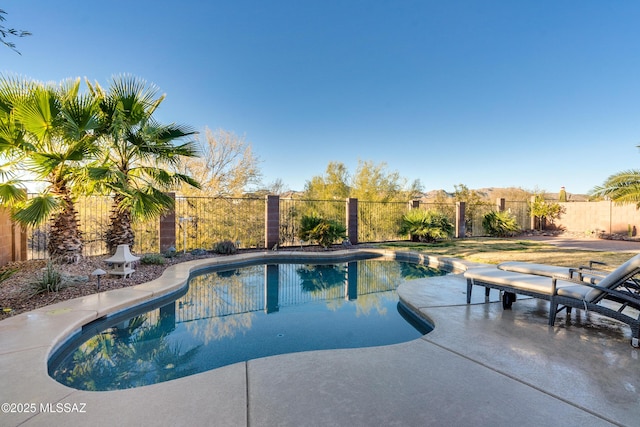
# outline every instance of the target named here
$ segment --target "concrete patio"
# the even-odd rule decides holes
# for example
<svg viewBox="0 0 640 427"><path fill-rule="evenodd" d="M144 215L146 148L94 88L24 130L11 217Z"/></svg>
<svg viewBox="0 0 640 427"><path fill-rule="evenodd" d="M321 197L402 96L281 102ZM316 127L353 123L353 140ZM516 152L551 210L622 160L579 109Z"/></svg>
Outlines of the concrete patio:
<svg viewBox="0 0 640 427"><path fill-rule="evenodd" d="M88 321L180 287L197 264L190 264L170 270L159 280L137 287L68 301L0 321L0 403L22 405L22 410L7 414L6 404L0 414L1 426L167 425L272 426L470 425L474 426L539 425L591 426L608 425L636 426L640 417L640 350L631 347L629 327L594 314L576 310L569 320L561 313L554 328L547 327L547 302L519 298L511 311L503 311L497 293L492 293L490 303L485 303L484 293L476 290L471 306L465 303L466 282L460 274L404 282L398 290L402 301L417 313L430 319L436 328L420 339L393 346L298 353L253 360L160 384L128 390L104 392L79 391L59 384L47 375L47 358L54 347L66 336Z"/></svg>

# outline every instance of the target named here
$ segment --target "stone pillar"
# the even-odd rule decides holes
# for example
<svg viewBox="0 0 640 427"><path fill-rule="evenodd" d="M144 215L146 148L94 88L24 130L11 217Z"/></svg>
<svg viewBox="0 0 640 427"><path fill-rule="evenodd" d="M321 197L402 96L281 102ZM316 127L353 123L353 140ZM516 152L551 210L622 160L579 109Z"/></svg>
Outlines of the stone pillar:
<svg viewBox="0 0 640 427"><path fill-rule="evenodd" d="M279 195L266 195L265 230L265 247L268 249L273 249L279 244L280 238L280 212Z"/></svg>
<svg viewBox="0 0 640 427"><path fill-rule="evenodd" d="M456 202L456 222L455 227L456 225L455 236L457 238L464 238L466 234L465 215L465 202Z"/></svg>
<svg viewBox="0 0 640 427"><path fill-rule="evenodd" d="M175 247L177 237L176 234L176 220L175 197L175 193L172 192L167 194L174 200L174 207L170 210L160 217L159 228L159 237L160 253L164 253L171 247Z"/></svg>
<svg viewBox="0 0 640 427"><path fill-rule="evenodd" d="M346 198L346 216L347 238L351 244L358 244L358 198Z"/></svg>
<svg viewBox="0 0 640 427"><path fill-rule="evenodd" d="M530 216L530 229L532 230L536 230L537 220L537 219L532 213ZM536 200L536 196L531 196L530 200L532 205Z"/></svg>
<svg viewBox="0 0 640 427"><path fill-rule="evenodd" d="M496 201L496 208L498 212L504 212L506 209L506 202L504 198L497 198Z"/></svg>

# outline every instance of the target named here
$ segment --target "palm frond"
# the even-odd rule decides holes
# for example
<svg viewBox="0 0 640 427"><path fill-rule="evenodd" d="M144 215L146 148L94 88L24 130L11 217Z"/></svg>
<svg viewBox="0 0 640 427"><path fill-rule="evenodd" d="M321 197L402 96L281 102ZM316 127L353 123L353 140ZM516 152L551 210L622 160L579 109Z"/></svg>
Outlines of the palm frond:
<svg viewBox="0 0 640 427"><path fill-rule="evenodd" d="M50 137L53 130L53 120L58 111L59 107L55 98L51 96L51 90L41 86L33 90L31 95L27 101L19 104L15 107L15 115L18 121L24 126L25 130L34 135L37 140L41 142L46 140Z"/></svg>
<svg viewBox="0 0 640 427"><path fill-rule="evenodd" d="M0 204L7 206L8 205L12 205L16 203L25 201L27 196L26 189L22 186L20 182L16 181L8 180L0 183Z"/></svg>
<svg viewBox="0 0 640 427"><path fill-rule="evenodd" d="M75 98L66 103L65 108L60 112L65 119L62 125L69 137L75 139L81 139L89 131L93 131L99 127L98 110L97 100L87 95Z"/></svg>
<svg viewBox="0 0 640 427"><path fill-rule="evenodd" d="M164 98L164 94L157 99L157 94L159 90L155 85L149 84L144 80L128 74L123 74L112 78L109 91L110 95L118 99L127 118L128 123L137 123L150 116Z"/></svg>
<svg viewBox="0 0 640 427"><path fill-rule="evenodd" d="M626 170L613 175L609 176L605 182L600 186L595 187L590 193L593 197L608 197L613 201L620 204L635 203L640 207L640 170Z"/></svg>
<svg viewBox="0 0 640 427"><path fill-rule="evenodd" d="M13 212L12 218L23 225L36 226L42 223L48 219L52 213L56 211L61 205L61 200L53 195L46 193L30 199Z"/></svg>
<svg viewBox="0 0 640 427"><path fill-rule="evenodd" d="M38 84L38 82L15 75L8 76L3 74L0 77L0 95L1 105L3 109L8 108L6 111L12 110L14 105L27 97Z"/></svg>
<svg viewBox="0 0 640 427"><path fill-rule="evenodd" d="M129 201L129 205L131 209L131 213L134 220L144 220L157 218L164 213L174 205L174 199L163 192L153 187L144 187L146 188L139 189L131 193L131 198Z"/></svg>

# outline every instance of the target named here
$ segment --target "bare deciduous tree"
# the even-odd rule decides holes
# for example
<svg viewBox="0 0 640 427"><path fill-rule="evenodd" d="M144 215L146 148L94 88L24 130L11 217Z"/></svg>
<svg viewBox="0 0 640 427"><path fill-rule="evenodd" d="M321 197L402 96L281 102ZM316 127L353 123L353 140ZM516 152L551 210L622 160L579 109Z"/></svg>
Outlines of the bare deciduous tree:
<svg viewBox="0 0 640 427"><path fill-rule="evenodd" d="M250 186L257 186L261 183L262 174L258 166L260 159L253 154L251 144L243 137L239 137L232 132L220 129L215 131L206 128L205 136L206 140L200 143L201 157L185 159L185 172L201 184L201 191L187 188L183 188L183 194L188 195L202 194L214 197L227 197L238 196L250 190Z"/></svg>

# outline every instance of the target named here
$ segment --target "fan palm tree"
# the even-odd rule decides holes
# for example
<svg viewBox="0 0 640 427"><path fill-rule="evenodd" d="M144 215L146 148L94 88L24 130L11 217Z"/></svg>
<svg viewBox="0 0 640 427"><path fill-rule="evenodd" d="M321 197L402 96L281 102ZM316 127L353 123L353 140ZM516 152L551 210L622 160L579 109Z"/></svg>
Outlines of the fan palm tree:
<svg viewBox="0 0 640 427"><path fill-rule="evenodd" d="M21 177L9 172L5 174L9 179L3 182L0 194L2 204L12 207L12 217L21 224L35 226L43 223L50 218L51 226L48 250L50 257L58 261L67 262L77 261L81 257L82 243L74 201L74 188L83 166L94 151L94 129L98 126L96 104L90 96L79 94L80 79L67 80L58 85L47 84L14 78L0 78L1 117L0 121L5 165L29 174ZM42 187L42 191L35 197L27 199L24 190L25 181L33 180Z"/></svg>
<svg viewBox="0 0 640 427"><path fill-rule="evenodd" d="M112 253L119 244L133 245L135 236L132 226L132 221L156 218L173 205L174 200L165 193L184 183L199 188L199 184L186 174L177 173L182 156L191 157L198 155L194 141L178 142L197 133L193 130L183 125L162 125L154 119L153 114L164 99L164 95L157 97L158 89L142 80L128 75L113 77L108 89L104 90L97 83L89 86L92 93L98 99L101 112L101 125L97 133L100 149L99 161L88 168L88 182L92 183L94 190L113 195L113 203L106 238L107 247Z"/></svg>
<svg viewBox="0 0 640 427"><path fill-rule="evenodd" d="M0 204L4 206L11 206L26 199L26 191L15 172L21 169L20 162L24 155L24 133L16 123L14 113L14 104L25 98L29 90L28 82L8 78L1 76L0 82Z"/></svg>
<svg viewBox="0 0 640 427"><path fill-rule="evenodd" d="M608 197L613 201L617 203L635 203L640 209L640 170L626 170L610 176L602 185L594 188L591 192L592 197Z"/></svg>

